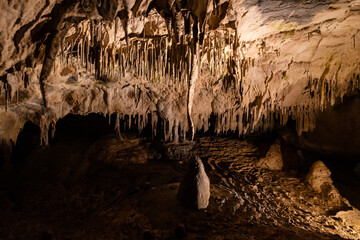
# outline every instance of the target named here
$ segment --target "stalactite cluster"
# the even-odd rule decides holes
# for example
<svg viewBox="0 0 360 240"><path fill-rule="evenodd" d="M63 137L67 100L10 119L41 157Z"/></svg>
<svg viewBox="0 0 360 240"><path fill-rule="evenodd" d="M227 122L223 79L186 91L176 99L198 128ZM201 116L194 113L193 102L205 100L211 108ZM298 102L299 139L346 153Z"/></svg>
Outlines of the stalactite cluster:
<svg viewBox="0 0 360 240"><path fill-rule="evenodd" d="M285 126L289 119L295 119L298 134L314 130L317 112L342 101L343 96L354 93L360 88L359 69L354 67L351 75L340 75L345 63L331 56L323 64L319 64L321 73L312 74L309 70L310 61L297 61L287 56L292 54L283 50L281 44L298 32L293 29L280 29L283 25L278 26L278 35L245 41L235 19L224 24L220 23L233 3L225 3L202 1L198 4L178 2L163 4L152 2L146 7L139 4L122 3L118 6L105 3L87 5L83 2L65 1L55 5L51 11L52 17L30 30L31 38L36 45L34 53L7 70L1 77L0 99L7 111L8 105L26 100L27 94L23 89L38 83L32 79L40 79L40 88L44 103L46 103L47 78L56 79L66 75L65 67L70 66L74 68L73 80L81 82L81 75L77 76L75 72L84 72L105 83L110 82L122 83L134 79L157 86L164 91L174 91L186 96L182 99L186 108L186 116L173 117L160 111L148 111L127 113L121 109L113 109L109 106L116 105L116 94L123 90L110 91L105 88L99 87L106 109L100 111L105 114L118 113L117 122L121 122L125 113L136 117L139 131L149 121L148 116L150 112L153 129L157 129L157 118L165 122L163 133L165 139L178 141L186 136L192 139L197 131L207 131L212 121L214 130L218 135L236 131L239 135L257 131L270 131L275 126ZM313 57L322 42L322 33L318 25L310 29L300 29L299 36L309 42L320 36ZM48 142L46 129L61 116L42 117L39 121L43 132L42 143ZM147 90L137 89L134 99L136 109ZM211 97L207 98L207 106L201 105L202 99L198 96L201 91L206 91ZM16 39L16 50L21 51L20 41L25 35L19 30ZM75 101L82 114L87 114L93 110L93 106L83 107ZM65 99L70 105L75 102L68 95ZM98 17L91 17L96 5ZM296 77L298 69L306 69ZM120 134L120 127L116 127L116 131ZM302 31L311 32L305 36ZM356 49L356 45L352 43L351 48ZM273 22L269 27L277 27ZM41 31L47 35L40 37ZM351 40L355 43L356 34ZM181 114L185 116L185 111L181 110ZM128 85L122 85L122 90Z"/></svg>

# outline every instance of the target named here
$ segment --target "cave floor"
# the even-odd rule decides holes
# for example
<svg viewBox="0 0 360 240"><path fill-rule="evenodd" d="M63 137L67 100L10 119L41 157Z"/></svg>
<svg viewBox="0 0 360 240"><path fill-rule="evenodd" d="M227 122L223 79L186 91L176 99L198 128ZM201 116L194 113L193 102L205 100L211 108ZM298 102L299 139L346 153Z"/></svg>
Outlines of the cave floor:
<svg viewBox="0 0 360 240"><path fill-rule="evenodd" d="M331 214L331 208L322 197L309 189L294 173L262 170L255 167L255 162L263 155L264 148L249 141L229 138L211 137L200 137L195 143L173 144L155 144L141 138L118 139L113 134L93 141L88 139L59 142L32 152L24 163L14 164L6 171L1 172L0 205L0 239L327 239L360 238L360 233L341 219ZM211 197L208 209L195 211L182 208L176 200L176 192L186 167L184 159L196 154L202 158L211 183Z"/></svg>

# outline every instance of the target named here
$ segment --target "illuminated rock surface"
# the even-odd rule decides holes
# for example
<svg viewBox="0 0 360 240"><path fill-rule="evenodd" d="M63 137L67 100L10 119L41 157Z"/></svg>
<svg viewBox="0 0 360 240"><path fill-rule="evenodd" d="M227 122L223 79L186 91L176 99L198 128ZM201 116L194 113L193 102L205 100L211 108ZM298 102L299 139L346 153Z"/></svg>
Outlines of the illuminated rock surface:
<svg viewBox="0 0 360 240"><path fill-rule="evenodd" d="M328 169L322 161L318 161L312 164L309 172L306 177L306 180L314 190L320 193L321 193L326 186L327 185L331 185L333 182L330 176L331 174L330 170Z"/></svg>
<svg viewBox="0 0 360 240"><path fill-rule="evenodd" d="M345 205L341 196L337 189L334 187L333 182L330 176L331 176L331 172L330 171L325 165L322 161L317 161L312 164L308 174L306 176L306 181L311 187L313 189L317 192L323 194L325 199L330 202L333 206L340 206Z"/></svg>
<svg viewBox="0 0 360 240"><path fill-rule="evenodd" d="M346 238L359 239L359 234L356 208L360 208L359 177L360 141L360 0L259 1L255 0L174 0L5 0L0 2L0 154L1 210L0 238L20 239L16 232L24 232L24 239L54 238L59 239L95 239L188 238L283 239ZM176 203L176 190L185 171L184 162L197 155L201 158L211 183L209 206L204 210L189 212ZM326 175L326 181L309 180L313 187L304 184L305 177L314 161L321 159L332 175ZM250 142L256 136L257 142Z"/></svg>
<svg viewBox="0 0 360 240"><path fill-rule="evenodd" d="M208 177L205 171L203 163L199 157L196 157L191 159L188 163L187 169L185 173L184 177L181 182L179 188L177 195L178 200L185 206L191 208L199 209L203 209L207 207L209 203L210 193L210 182Z"/></svg>
<svg viewBox="0 0 360 240"><path fill-rule="evenodd" d="M264 2L248 1L222 1L212 4L202 1L194 8L191 1L187 4L179 2L171 11L166 4L158 6L150 1L110 1L106 3L67 1L56 2L52 1L11 1L2 3L2 18L0 75L4 85L1 94L3 112L7 106L9 115L1 118L16 118L11 126L4 124L2 138L6 140L15 139L25 121L42 122L44 132L50 123L70 113L87 114L91 112L130 114L127 107L122 105L122 95L128 94L128 89L120 88L115 91L116 85L137 84L134 94L125 104L138 106L144 96L146 85L151 85L168 98L169 103L165 104L164 117L173 128L180 128L184 132L189 131L189 121L193 132L203 128L207 131L210 115L215 114L217 123L214 132L223 133L237 130L239 134L273 129L275 122L284 126L289 118L296 119L298 133L313 131L316 125L316 117L319 111L341 102L344 96L356 94L359 87L359 47L357 43L359 29L356 23L360 21L358 1L316 1L296 2L268 1ZM188 32L185 23L190 18L173 12L179 7L192 16L189 22L201 20L200 14L207 14L209 20L203 28ZM140 103L141 114L144 119L146 110L153 111L154 107ZM196 49L197 31L205 36ZM43 99L47 99L48 110L42 109ZM158 100L156 95L148 101L156 105ZM173 21L176 27L170 30L166 24ZM45 115L42 120L33 114ZM168 136L175 140L179 136ZM169 30L172 37L166 36ZM75 90L80 93L73 96Z"/></svg>
<svg viewBox="0 0 360 240"><path fill-rule="evenodd" d="M257 164L259 167L272 170L282 170L283 166L283 161L281 151L280 141L278 140L275 141L275 142L270 148L265 157L266 158L260 159L260 160Z"/></svg>

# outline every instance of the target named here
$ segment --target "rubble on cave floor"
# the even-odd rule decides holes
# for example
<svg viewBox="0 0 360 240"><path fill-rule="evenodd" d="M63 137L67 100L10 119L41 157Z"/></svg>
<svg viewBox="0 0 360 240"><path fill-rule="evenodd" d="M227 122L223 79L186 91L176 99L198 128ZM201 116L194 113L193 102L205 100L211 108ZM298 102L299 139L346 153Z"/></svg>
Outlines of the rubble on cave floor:
<svg viewBox="0 0 360 240"><path fill-rule="evenodd" d="M84 141L60 142L32 153L24 165L14 165L13 170L1 175L1 183L8 182L8 187L1 186L0 208L2 215L0 222L0 239L43 239L44 235L57 239L343 239L358 239L360 234L356 229L356 209L349 211L345 209L337 214L330 211L333 206L320 194L310 189L303 179L284 171L272 171L255 167L256 163L262 156L263 150L252 142L236 139L216 137L201 137L194 142L158 145L139 138L119 139L110 135L92 142ZM177 190L186 168L186 161L195 155L201 157L211 183L210 189L211 195L208 208L202 210L189 210L180 206L176 199Z"/></svg>

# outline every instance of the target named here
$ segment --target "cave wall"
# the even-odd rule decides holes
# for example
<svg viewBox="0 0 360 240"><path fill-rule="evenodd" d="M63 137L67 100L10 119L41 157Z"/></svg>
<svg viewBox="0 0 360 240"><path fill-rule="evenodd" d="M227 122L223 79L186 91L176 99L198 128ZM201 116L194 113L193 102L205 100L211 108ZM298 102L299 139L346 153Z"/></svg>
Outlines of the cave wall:
<svg viewBox="0 0 360 240"><path fill-rule="evenodd" d="M215 133L238 132L239 135L271 130L275 124L285 125L289 119L295 119L298 135L315 130L318 115L343 100L344 96L356 94L359 87L359 42L360 1L352 1L176 1L172 4L166 1L49 1L13 1L1 1L0 64L1 87L0 96L0 135L2 139L15 141L25 121L31 121L41 127L41 144L48 144L49 126L70 113L83 115L94 113L108 114L117 113L119 119L126 114L139 116L139 130L150 121L155 130L159 117L167 122L164 136L166 140L178 141L190 130L208 130L210 116L215 115Z"/></svg>
<svg viewBox="0 0 360 240"><path fill-rule="evenodd" d="M336 105L332 108L326 109L320 113L317 119L317 126L313 132L304 133L299 139L300 146L307 149L311 149L315 151L334 156L334 157L346 159L347 158L359 158L360 154L360 130L359 121L360 97L345 97L343 104Z"/></svg>

